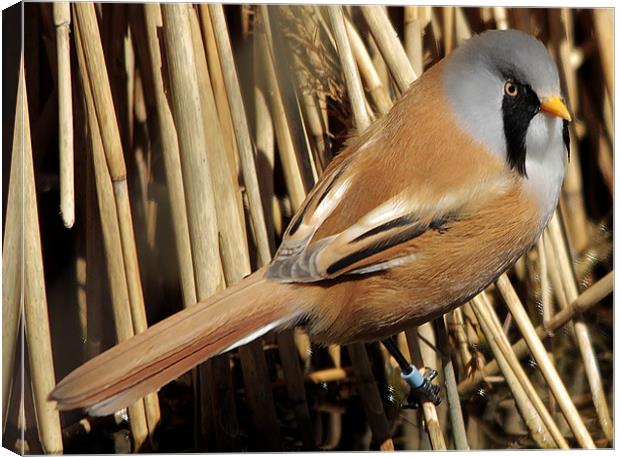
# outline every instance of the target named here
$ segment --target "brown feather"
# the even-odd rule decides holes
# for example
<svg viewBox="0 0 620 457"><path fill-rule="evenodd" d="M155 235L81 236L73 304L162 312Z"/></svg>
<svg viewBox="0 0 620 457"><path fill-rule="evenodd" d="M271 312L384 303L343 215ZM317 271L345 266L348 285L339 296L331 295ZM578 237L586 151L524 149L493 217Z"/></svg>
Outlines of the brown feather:
<svg viewBox="0 0 620 457"><path fill-rule="evenodd" d="M526 251L536 241L542 229L537 201L523 191L518 183L514 183L506 194L493 200L469 217L447 224L443 231L428 231L415 240L378 255L374 261L396 254L400 256L413 252L417 254L415 260L393 269L369 275L344 277L331 282L323 297L323 302L309 321L309 332L315 341L346 343L378 339L428 321L462 304L493 281Z"/></svg>
<svg viewBox="0 0 620 457"><path fill-rule="evenodd" d="M90 411L97 414L109 413L139 399L202 361L256 335L257 330L274 325L293 325L302 318L312 339L326 343L345 343L378 339L429 320L468 300L502 273L535 242L544 226L538 201L523 189L523 179L458 127L439 83L443 65L439 63L417 80L390 112L357 138L333 161L294 219L273 263L230 289L165 320L83 365L60 382L51 395L61 409L95 405ZM410 224L421 224L422 231L393 245L386 241L405 228L400 226L382 230L370 224L371 235L353 242L334 237L359 226L360 219L398 195L404 196L405 209L418 211ZM378 239L378 247L338 272L335 279L324 275L324 264L342 258ZM406 263L367 275L354 272L408 255ZM307 255L324 248L323 265ZM343 195L328 194L345 180ZM332 198L328 211L320 202Z"/></svg>
<svg viewBox="0 0 620 457"><path fill-rule="evenodd" d="M49 396L56 401L59 409L68 409L96 405L89 410L94 415L108 414L122 408L177 377L199 363L227 349L261 329L276 322L283 326L294 324L295 317L302 308L298 300L293 304L288 285L268 284L264 277L264 270L260 270L238 284L207 300L186 309L160 322L138 335L118 345L90 360L63 379Z"/></svg>

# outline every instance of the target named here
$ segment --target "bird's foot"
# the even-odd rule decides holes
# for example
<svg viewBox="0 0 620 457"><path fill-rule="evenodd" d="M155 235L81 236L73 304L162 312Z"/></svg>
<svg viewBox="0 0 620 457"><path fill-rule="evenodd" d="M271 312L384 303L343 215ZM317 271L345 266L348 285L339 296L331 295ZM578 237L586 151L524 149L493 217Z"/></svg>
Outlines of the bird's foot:
<svg viewBox="0 0 620 457"><path fill-rule="evenodd" d="M402 406L403 408L418 409L424 401L431 401L434 405L438 405L441 403L440 390L440 386L432 383L432 380L438 375L437 371L431 368L426 368L425 366L422 383L416 387L412 386L407 399Z"/></svg>

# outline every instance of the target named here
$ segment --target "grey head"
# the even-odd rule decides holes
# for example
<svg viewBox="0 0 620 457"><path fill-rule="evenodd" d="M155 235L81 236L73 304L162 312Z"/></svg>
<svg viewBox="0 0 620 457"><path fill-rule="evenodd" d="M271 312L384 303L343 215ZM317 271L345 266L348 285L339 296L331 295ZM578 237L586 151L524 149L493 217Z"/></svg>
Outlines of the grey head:
<svg viewBox="0 0 620 457"><path fill-rule="evenodd" d="M461 127L493 154L504 160L507 166L529 181L535 192L542 195L547 205L555 205L565 170L565 162L569 146L568 125L570 117L562 99L557 66L543 44L532 36L515 30L495 30L485 32L472 38L452 53L446 60L442 77L442 82L456 118Z"/></svg>

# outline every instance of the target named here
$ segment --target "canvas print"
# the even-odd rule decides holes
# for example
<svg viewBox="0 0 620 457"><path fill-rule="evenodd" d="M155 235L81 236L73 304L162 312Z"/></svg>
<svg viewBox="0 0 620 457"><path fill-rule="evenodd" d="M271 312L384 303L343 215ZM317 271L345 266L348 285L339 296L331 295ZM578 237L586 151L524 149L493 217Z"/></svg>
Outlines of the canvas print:
<svg viewBox="0 0 620 457"><path fill-rule="evenodd" d="M2 375L3 447L17 454L158 452L162 453L613 448L613 273L614 25L612 8L510 8L498 6L342 5L27 2L3 10L3 136Z"/></svg>

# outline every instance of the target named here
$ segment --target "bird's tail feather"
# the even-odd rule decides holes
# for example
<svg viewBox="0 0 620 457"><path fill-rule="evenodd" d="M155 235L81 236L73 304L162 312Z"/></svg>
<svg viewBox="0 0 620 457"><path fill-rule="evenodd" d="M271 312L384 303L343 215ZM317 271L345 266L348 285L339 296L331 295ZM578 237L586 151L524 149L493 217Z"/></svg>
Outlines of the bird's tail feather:
<svg viewBox="0 0 620 457"><path fill-rule="evenodd" d="M183 310L90 360L65 377L50 394L50 399L56 400L58 409L62 410L85 407L91 415L107 415L131 404L150 392L159 388L208 358L249 342L263 335L272 329L293 322L296 317L286 286L267 282L262 270L212 298Z"/></svg>

